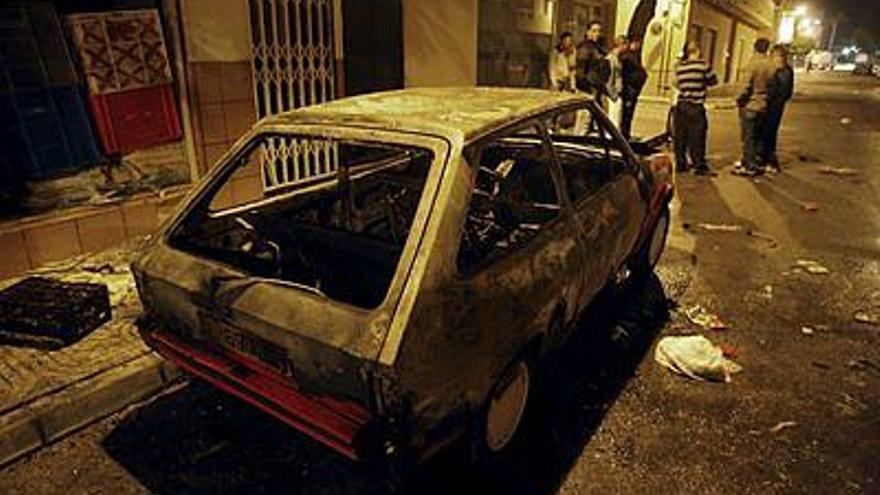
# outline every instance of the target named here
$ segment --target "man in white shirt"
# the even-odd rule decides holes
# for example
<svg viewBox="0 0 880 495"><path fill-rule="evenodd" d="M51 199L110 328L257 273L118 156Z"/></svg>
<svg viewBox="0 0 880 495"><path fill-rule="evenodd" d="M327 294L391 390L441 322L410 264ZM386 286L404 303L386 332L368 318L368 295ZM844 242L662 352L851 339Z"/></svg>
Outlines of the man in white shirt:
<svg viewBox="0 0 880 495"><path fill-rule="evenodd" d="M551 88L555 90L564 91L575 91L575 81L577 57L572 35L569 31L561 34L558 44L553 48L549 58L548 68L548 72Z"/></svg>

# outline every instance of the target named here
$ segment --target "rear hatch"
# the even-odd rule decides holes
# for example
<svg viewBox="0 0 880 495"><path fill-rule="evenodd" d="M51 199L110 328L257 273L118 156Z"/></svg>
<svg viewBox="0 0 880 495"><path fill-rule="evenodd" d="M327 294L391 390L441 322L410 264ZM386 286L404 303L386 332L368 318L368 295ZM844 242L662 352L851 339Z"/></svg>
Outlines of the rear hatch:
<svg viewBox="0 0 880 495"><path fill-rule="evenodd" d="M272 376L282 383L358 419L372 410L370 377L419 245L421 234L439 183L440 163L446 156L445 142L436 138L370 131L366 140L356 130L332 132L322 128L322 137L270 129L242 141L190 199L134 265L135 278L148 315L158 324L144 336L162 352L162 338L217 358L227 358Z"/></svg>

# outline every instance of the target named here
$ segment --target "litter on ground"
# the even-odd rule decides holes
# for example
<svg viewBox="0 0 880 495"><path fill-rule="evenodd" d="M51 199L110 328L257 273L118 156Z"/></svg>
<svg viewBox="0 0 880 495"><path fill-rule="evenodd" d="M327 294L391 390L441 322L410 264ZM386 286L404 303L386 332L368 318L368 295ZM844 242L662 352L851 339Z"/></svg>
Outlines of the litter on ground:
<svg viewBox="0 0 880 495"><path fill-rule="evenodd" d="M848 167L841 167L823 166L818 169L820 173L839 176L840 177L849 176L853 176L858 174L858 170Z"/></svg>
<svg viewBox="0 0 880 495"><path fill-rule="evenodd" d="M800 205L801 209L807 212L818 212L820 208L819 204L815 202L807 201L800 203Z"/></svg>
<svg viewBox="0 0 880 495"><path fill-rule="evenodd" d="M874 325L880 324L880 315L870 313L866 311L857 311L854 315L854 320L858 322L867 324Z"/></svg>
<svg viewBox="0 0 880 495"><path fill-rule="evenodd" d="M830 270L826 267L814 260L800 259L796 261L794 268L799 268L807 271L808 273L818 275L826 275L830 273Z"/></svg>
<svg viewBox="0 0 880 495"><path fill-rule="evenodd" d="M742 368L733 361L725 358L722 349L704 337L699 335L690 336L672 336L664 337L657 345L655 351L655 361L673 372L695 380L724 382L729 383L733 374L740 372Z"/></svg>
<svg viewBox="0 0 880 495"><path fill-rule="evenodd" d="M701 305L695 305L685 309L685 314L690 322L705 329L716 330L723 330L727 329L727 326L721 318L717 315L709 312Z"/></svg>
<svg viewBox="0 0 880 495"><path fill-rule="evenodd" d="M722 224L700 223L699 226L701 229L712 232L739 232L743 230L743 228L741 225L731 224Z"/></svg>
<svg viewBox="0 0 880 495"><path fill-rule="evenodd" d="M768 431L775 434L785 429L790 428L797 425L797 422L793 421L783 421L778 423Z"/></svg>
<svg viewBox="0 0 880 495"><path fill-rule="evenodd" d="M778 243L775 238L767 234L752 230L747 231L747 235L755 238L764 240L769 243L771 248L775 248L778 247Z"/></svg>
<svg viewBox="0 0 880 495"><path fill-rule="evenodd" d="M811 336L815 334L815 330L811 327L807 326L803 326L801 329L801 333L807 336Z"/></svg>

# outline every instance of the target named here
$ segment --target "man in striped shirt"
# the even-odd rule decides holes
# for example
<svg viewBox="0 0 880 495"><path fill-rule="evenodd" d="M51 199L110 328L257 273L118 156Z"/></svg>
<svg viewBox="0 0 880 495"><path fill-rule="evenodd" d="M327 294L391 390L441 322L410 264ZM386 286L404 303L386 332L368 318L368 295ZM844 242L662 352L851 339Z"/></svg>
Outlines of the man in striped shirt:
<svg viewBox="0 0 880 495"><path fill-rule="evenodd" d="M706 160L706 142L708 122L704 105L707 94L707 88L718 83L707 64L702 60L700 46L692 41L687 44L684 57L676 66L674 85L678 90L678 97L674 112L674 142L677 172L685 172L689 170L688 155L696 175L715 175L710 169Z"/></svg>

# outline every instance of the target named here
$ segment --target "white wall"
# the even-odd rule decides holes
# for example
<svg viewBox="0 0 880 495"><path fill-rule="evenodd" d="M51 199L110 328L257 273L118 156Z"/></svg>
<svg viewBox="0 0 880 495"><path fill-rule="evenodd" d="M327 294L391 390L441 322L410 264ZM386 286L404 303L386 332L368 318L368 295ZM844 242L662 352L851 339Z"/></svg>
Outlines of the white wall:
<svg viewBox="0 0 880 495"><path fill-rule="evenodd" d="M724 82L726 64L733 61L733 54L727 52L730 45L731 32L733 28L733 20L728 16L708 6L703 2L695 2L691 16L691 24L695 24L701 26L705 29L712 29L716 31L718 36L716 42L715 48L713 69L720 81ZM707 62L710 58L709 54L703 54ZM704 32L704 39L708 36ZM731 72L732 78L735 73Z"/></svg>
<svg viewBox="0 0 880 495"><path fill-rule="evenodd" d="M243 61L251 59L251 38L247 0L180 0L186 41L187 59L191 62L224 61Z"/></svg>
<svg viewBox="0 0 880 495"><path fill-rule="evenodd" d="M478 24L477 11L477 0L403 0L404 83L407 87L426 86L476 85L477 80L477 28Z"/></svg>

